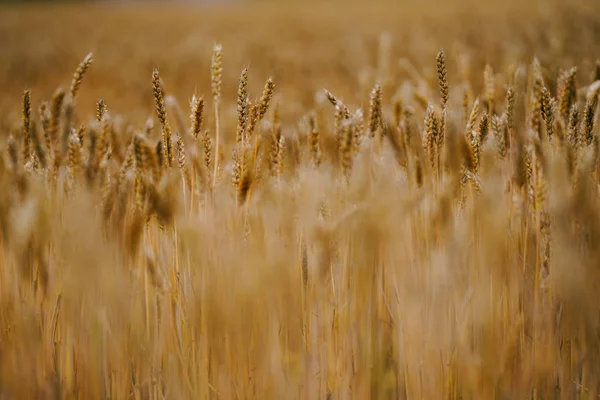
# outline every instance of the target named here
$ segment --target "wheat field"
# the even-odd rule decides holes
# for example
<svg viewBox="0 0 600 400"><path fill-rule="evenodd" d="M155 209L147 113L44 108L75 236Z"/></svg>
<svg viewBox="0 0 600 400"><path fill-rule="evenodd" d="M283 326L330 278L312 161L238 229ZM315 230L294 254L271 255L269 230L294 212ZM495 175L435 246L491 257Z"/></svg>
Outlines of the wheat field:
<svg viewBox="0 0 600 400"><path fill-rule="evenodd" d="M600 397L600 130L600 2L589 0L508 1L500 2L409 0L402 2L272 2L88 4L0 4L0 350L0 399L591 399Z"/></svg>

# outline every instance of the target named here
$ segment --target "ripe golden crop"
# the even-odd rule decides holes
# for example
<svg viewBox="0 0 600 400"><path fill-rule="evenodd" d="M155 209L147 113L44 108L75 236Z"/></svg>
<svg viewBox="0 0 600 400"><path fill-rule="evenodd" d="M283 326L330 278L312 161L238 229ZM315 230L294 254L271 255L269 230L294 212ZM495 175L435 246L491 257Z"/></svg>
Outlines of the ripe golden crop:
<svg viewBox="0 0 600 400"><path fill-rule="evenodd" d="M2 5L0 13L0 89L0 398L228 399L233 398L592 399L600 395L600 309L596 296L600 287L600 126L599 122L600 76L600 3L589 0L493 3L427 0L423 2L280 3Z"/></svg>

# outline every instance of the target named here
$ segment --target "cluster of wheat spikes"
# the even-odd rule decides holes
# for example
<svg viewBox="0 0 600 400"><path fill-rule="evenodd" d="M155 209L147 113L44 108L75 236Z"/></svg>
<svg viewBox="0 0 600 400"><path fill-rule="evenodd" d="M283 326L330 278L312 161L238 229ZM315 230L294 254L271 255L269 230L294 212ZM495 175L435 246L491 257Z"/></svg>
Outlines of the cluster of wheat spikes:
<svg viewBox="0 0 600 400"><path fill-rule="evenodd" d="M23 91L21 128L8 136L0 160L0 242L0 398L268 398L591 399L600 396L600 275L599 130L600 62L591 80L578 76L576 67L550 77L536 59L502 74L488 64L482 72L484 93L474 94L473 77L462 73L462 81L450 82L446 55L440 50L435 61L437 81L430 82L414 69L407 90L389 93L394 84L383 80L374 82L366 111L325 90L296 127L282 123L273 78L252 98L248 67L241 70L233 124L221 125L223 48L214 46L211 72L214 118L204 116L209 102L196 93L190 101L189 124L155 68L150 78L156 113L143 127L129 124L100 99L91 121L78 121L77 94L93 59L90 53L76 69L69 91L59 87L49 101L36 101L35 92Z"/></svg>

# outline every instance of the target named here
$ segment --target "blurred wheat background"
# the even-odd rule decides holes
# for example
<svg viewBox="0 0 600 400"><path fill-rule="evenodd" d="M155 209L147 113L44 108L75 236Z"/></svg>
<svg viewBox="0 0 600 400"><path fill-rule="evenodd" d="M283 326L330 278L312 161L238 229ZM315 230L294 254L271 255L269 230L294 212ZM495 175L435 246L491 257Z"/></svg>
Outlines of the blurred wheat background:
<svg viewBox="0 0 600 400"><path fill-rule="evenodd" d="M600 2L591 0L503 1L331 1L119 2L4 2L0 3L0 399L591 399L600 397L600 213L599 190Z"/></svg>

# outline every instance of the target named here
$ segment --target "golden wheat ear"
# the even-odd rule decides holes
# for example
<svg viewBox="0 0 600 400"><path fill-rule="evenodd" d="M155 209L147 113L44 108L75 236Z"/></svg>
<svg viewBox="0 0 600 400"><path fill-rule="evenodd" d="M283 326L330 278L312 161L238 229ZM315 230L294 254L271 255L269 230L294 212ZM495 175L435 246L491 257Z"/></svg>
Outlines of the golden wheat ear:
<svg viewBox="0 0 600 400"><path fill-rule="evenodd" d="M93 61L93 53L90 52L81 62L78 66L73 76L72 82L70 88L70 94L72 99L75 100L84 77L86 73Z"/></svg>
<svg viewBox="0 0 600 400"><path fill-rule="evenodd" d="M352 119L346 121L344 121L342 146L341 144L340 149L340 153L339 157L340 163L340 168L346 183L348 183L350 179L351 174L354 161L354 147L355 149L354 141L356 137L355 133L356 127L356 122Z"/></svg>
<svg viewBox="0 0 600 400"><path fill-rule="evenodd" d="M423 137L423 149L426 153L428 155L432 170L435 170L436 166L437 150L437 143L439 139L439 122L433 106L430 104L427 108L424 121L425 129L425 133Z"/></svg>
<svg viewBox="0 0 600 400"><path fill-rule="evenodd" d="M215 102L218 102L221 96L222 82L222 44L215 44L213 47L213 53L211 63L211 79L212 91L213 97Z"/></svg>
<svg viewBox="0 0 600 400"><path fill-rule="evenodd" d="M191 134L195 141L198 140L198 137L201 132L203 120L204 108L204 100L202 97L198 97L194 95L190 103L190 108L191 110L190 115L190 119L191 125L190 130Z"/></svg>
<svg viewBox="0 0 600 400"><path fill-rule="evenodd" d="M246 130L248 122L248 96L247 92L248 78L248 69L244 68L241 73L239 80L238 90L237 95L237 123L236 140L239 146L245 141Z"/></svg>
<svg viewBox="0 0 600 400"><path fill-rule="evenodd" d="M222 63L222 44L215 44L213 47L213 52L211 62L211 83L213 98L215 121L215 155L214 168L212 182L216 182L217 176L219 169L220 151L221 153L220 144L219 105L221 96L222 84L222 74L223 70Z"/></svg>
<svg viewBox="0 0 600 400"><path fill-rule="evenodd" d="M551 96L549 90L544 86L542 90L542 94L541 109L542 117L544 121L546 130L546 134L549 141L552 141L554 130L553 126L554 124L554 100Z"/></svg>
<svg viewBox="0 0 600 400"><path fill-rule="evenodd" d="M243 149L239 146L236 146L232 152L232 176L231 180L233 187L237 188L241 180L242 164L240 152Z"/></svg>
<svg viewBox="0 0 600 400"><path fill-rule="evenodd" d="M81 147L79 143L79 139L77 138L76 134L73 130L68 136L68 157L69 167L73 184L76 184L80 174L82 164L82 160Z"/></svg>
<svg viewBox="0 0 600 400"><path fill-rule="evenodd" d="M569 141L575 150L577 149L581 143L580 144L579 123L579 108L577 104L573 104L569 113L568 134Z"/></svg>
<svg viewBox="0 0 600 400"><path fill-rule="evenodd" d="M506 123L507 131L509 142L509 148L510 146L510 142L512 139L514 132L514 118L515 98L515 94L513 86L509 86L506 93Z"/></svg>
<svg viewBox="0 0 600 400"><path fill-rule="evenodd" d="M597 97L595 101L587 101L585 105L583 119L583 136L587 145L591 145L594 139L594 124L596 111L598 107Z"/></svg>
<svg viewBox="0 0 600 400"><path fill-rule="evenodd" d="M559 98L560 114L564 121L568 121L571 109L576 100L577 82L576 83L577 68L574 67L564 72L559 78L559 82L557 84L557 97Z"/></svg>
<svg viewBox="0 0 600 400"><path fill-rule="evenodd" d="M269 108L269 106L273 97L275 86L273 78L269 77L266 82L261 96L259 101L258 116L259 121L264 118Z"/></svg>
<svg viewBox="0 0 600 400"><path fill-rule="evenodd" d="M436 65L438 77L439 85L441 100L441 105L443 109L447 107L449 98L449 89L444 51L440 49L437 54L436 61Z"/></svg>
<svg viewBox="0 0 600 400"><path fill-rule="evenodd" d="M107 106L103 98L100 98L97 103L96 112L96 118L97 122L101 122L104 115L107 111Z"/></svg>
<svg viewBox="0 0 600 400"><path fill-rule="evenodd" d="M377 129L381 123L382 113L382 90L381 83L377 82L371 93L370 101L369 116L369 134L371 138L375 137Z"/></svg>
<svg viewBox="0 0 600 400"><path fill-rule="evenodd" d="M154 68L152 75L153 94L154 94L156 113L162 127L162 133L164 157L168 166L171 167L173 163L172 136L171 129L167 116L165 101L164 91L158 68Z"/></svg>
<svg viewBox="0 0 600 400"><path fill-rule="evenodd" d="M346 105L338 98L334 96L331 92L326 89L323 89L324 93L325 93L326 97L329 101L337 110L338 106L343 112L342 116L343 118L347 118L351 115Z"/></svg>
<svg viewBox="0 0 600 400"><path fill-rule="evenodd" d="M23 138L23 161L26 165L30 159L31 153L31 93L29 89L26 89L23 94L22 114L23 132L22 130Z"/></svg>

